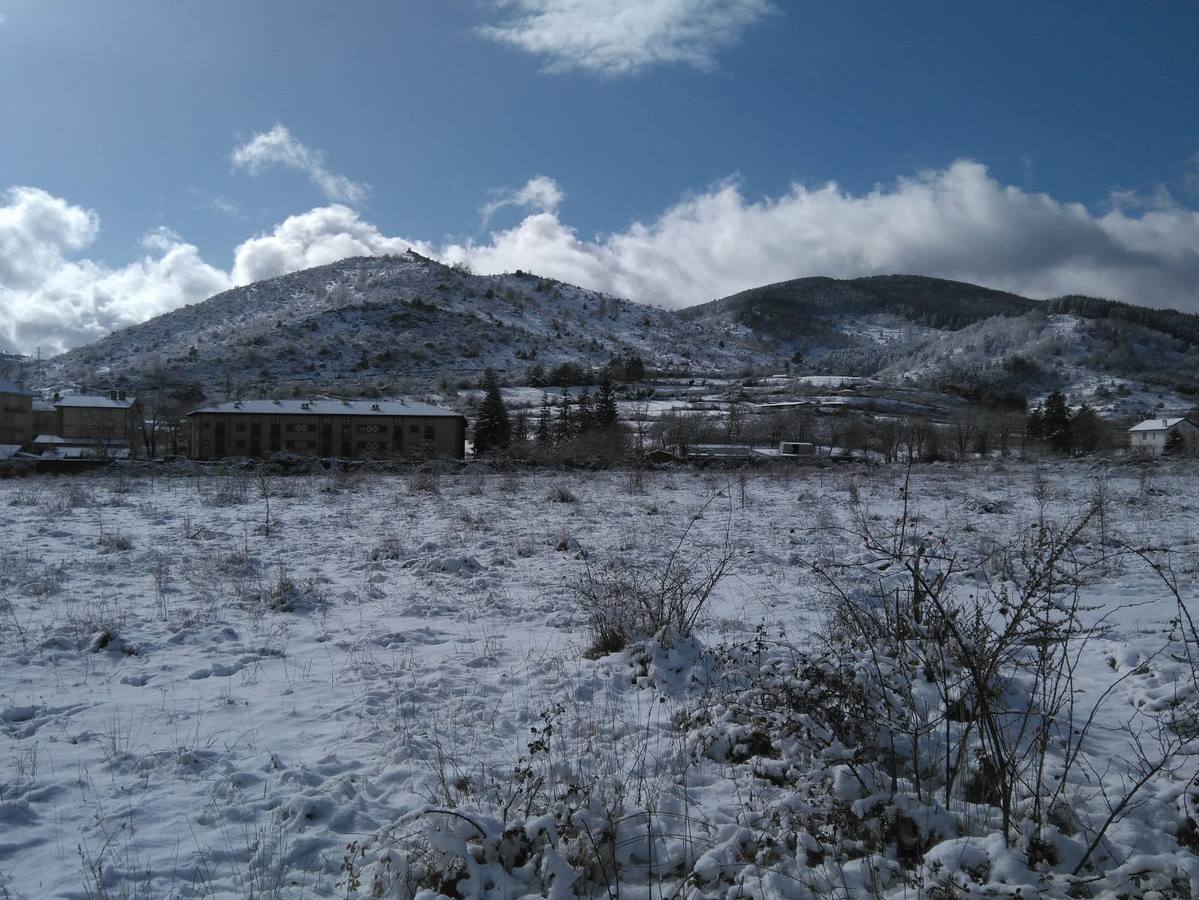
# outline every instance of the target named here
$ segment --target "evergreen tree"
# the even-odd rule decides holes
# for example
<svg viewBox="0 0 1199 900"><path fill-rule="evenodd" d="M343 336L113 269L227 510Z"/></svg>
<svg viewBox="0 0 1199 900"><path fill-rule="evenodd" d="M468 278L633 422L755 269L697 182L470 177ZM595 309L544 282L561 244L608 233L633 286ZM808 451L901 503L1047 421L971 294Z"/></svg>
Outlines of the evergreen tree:
<svg viewBox="0 0 1199 900"><path fill-rule="evenodd" d="M618 419L618 412L616 404L613 383L606 370L601 377L594 412L595 425L602 429L608 429L616 426Z"/></svg>
<svg viewBox="0 0 1199 900"><path fill-rule="evenodd" d="M646 375L645 365L639 355L629 355L624 362L624 379L628 381L639 381L644 379Z"/></svg>
<svg viewBox="0 0 1199 900"><path fill-rule="evenodd" d="M1032 409L1026 421L1025 432L1026 438L1031 441L1040 441L1044 439L1044 411L1042 406L1038 405Z"/></svg>
<svg viewBox="0 0 1199 900"><path fill-rule="evenodd" d="M496 449L502 449L509 446L511 438L511 427L508 412L500 391L497 376L493 370L487 369L484 375L485 396L479 407L479 414L476 422L474 438L474 448L476 455L481 455Z"/></svg>
<svg viewBox="0 0 1199 900"><path fill-rule="evenodd" d="M543 401L538 418L535 437L538 444L546 446L552 443L553 437L553 433L551 425L551 402L547 394L543 394Z"/></svg>
<svg viewBox="0 0 1199 900"><path fill-rule="evenodd" d="M1069 453L1072 447L1071 416L1065 395L1055 390L1045 401L1042 414L1042 425L1043 437L1056 452L1063 453Z"/></svg>
<svg viewBox="0 0 1199 900"><path fill-rule="evenodd" d="M571 411L571 398L569 392L564 390L563 395L559 409L559 413L555 431L555 439L559 442L568 442L574 437L574 417Z"/></svg>
<svg viewBox="0 0 1199 900"><path fill-rule="evenodd" d="M527 442L530 437L530 424L528 412L521 412L512 417L511 442L514 444L522 444Z"/></svg>
<svg viewBox="0 0 1199 900"><path fill-rule="evenodd" d="M1103 422L1094 409L1084 402L1071 418L1070 428L1073 449L1089 453L1099 449L1103 442Z"/></svg>
<svg viewBox="0 0 1199 900"><path fill-rule="evenodd" d="M1186 441L1181 430L1176 430L1169 433L1165 441L1163 448L1163 453L1167 455L1182 455L1186 448Z"/></svg>
<svg viewBox="0 0 1199 900"><path fill-rule="evenodd" d="M577 409L575 419L575 429L577 433L584 434L591 430L595 424L590 394L589 390L584 386L577 399Z"/></svg>

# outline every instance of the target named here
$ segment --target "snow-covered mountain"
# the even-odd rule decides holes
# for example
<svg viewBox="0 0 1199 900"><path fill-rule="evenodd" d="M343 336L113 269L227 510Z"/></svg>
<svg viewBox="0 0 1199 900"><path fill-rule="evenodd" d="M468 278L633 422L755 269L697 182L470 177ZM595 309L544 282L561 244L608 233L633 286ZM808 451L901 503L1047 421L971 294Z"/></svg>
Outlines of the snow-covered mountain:
<svg viewBox="0 0 1199 900"><path fill-rule="evenodd" d="M615 357L640 357L648 367L675 373L739 375L783 371L856 376L954 393L972 400L1014 406L1058 388L1116 414L1153 408L1188 409L1199 404L1199 316L1077 296L1041 301L960 282L916 276L879 276L855 279L807 278L769 285L676 312L642 305L527 273L481 276L448 267L411 252L402 256L353 258L239 288L124 330L47 362L36 380L43 389L76 384L111 387L191 389L205 394L287 392L307 389L348 394L372 390L395 393L427 386L446 376L453 382L492 367L519 384L535 365L548 370L563 362L596 367Z"/></svg>
<svg viewBox="0 0 1199 900"><path fill-rule="evenodd" d="M538 364L548 370L563 362L600 366L613 357L640 356L647 365L668 369L723 371L746 365L744 341L723 347L709 340L703 324L687 322L667 310L637 304L522 272L492 276L472 275L409 252L402 256L352 258L238 288L115 333L95 343L61 355L46 366L39 380L46 386L73 383L146 385L196 383L208 391L234 383L247 388L287 389L304 384L348 392L368 386L394 390L397 379L435 380L441 375L470 375L490 366L516 379Z"/></svg>
<svg viewBox="0 0 1199 900"><path fill-rule="evenodd" d="M898 275L854 279L806 278L764 286L680 312L680 317L729 338L747 335L807 372L875 377L886 382L938 389L984 402L1016 405L1022 398L1035 398L1057 388L1112 413L1123 414L1162 406L1183 410L1199 406L1199 316L1087 297L1069 296L1043 302L966 283L918 276Z"/></svg>

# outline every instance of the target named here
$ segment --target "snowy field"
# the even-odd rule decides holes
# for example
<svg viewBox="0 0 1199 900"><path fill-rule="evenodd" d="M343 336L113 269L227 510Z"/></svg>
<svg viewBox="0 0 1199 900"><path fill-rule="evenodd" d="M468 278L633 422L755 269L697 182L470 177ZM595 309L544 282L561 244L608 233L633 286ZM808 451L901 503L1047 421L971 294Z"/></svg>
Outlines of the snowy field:
<svg viewBox="0 0 1199 900"><path fill-rule="evenodd" d="M1054 732L1043 760L1060 778L1036 852L1030 852L1026 808L1006 846L986 796L944 798L858 780L850 748L810 737L825 727L732 702L729 684L753 687L768 663L839 633L830 618L830 579L852 594L867 589L857 520L888 529L902 517L902 469L791 469L746 474L670 472L378 474L260 477L249 474L43 476L0 481L0 898L437 896L770 897L851 896L1192 896L1199 886L1190 734L1159 722L1195 701L1185 625L1168 579L1193 613L1199 601L1199 471L1182 467L1053 463L920 467L912 473L909 517L953 566L963 598L981 590L997 550L1038 522L1075 522L1102 492L1104 508L1076 537L1083 619L1104 625L1071 644L1077 746ZM712 586L689 637L669 635L589 652L588 603L613 572L640 573L646 583L671 570ZM1159 573L1120 544L1158 547ZM1143 788L1121 807L1121 797L1151 768ZM913 838L877 823L912 822Z"/></svg>

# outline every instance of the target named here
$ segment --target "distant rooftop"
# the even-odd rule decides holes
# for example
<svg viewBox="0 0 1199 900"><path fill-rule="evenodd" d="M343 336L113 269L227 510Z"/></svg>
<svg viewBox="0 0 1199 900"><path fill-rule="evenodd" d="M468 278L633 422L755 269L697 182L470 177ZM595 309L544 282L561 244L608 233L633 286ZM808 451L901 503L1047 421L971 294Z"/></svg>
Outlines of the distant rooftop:
<svg viewBox="0 0 1199 900"><path fill-rule="evenodd" d="M460 418L460 413L428 404L393 400L307 400L254 400L228 401L203 407L192 411L192 415L204 413L267 415L324 415L444 417Z"/></svg>
<svg viewBox="0 0 1199 900"><path fill-rule="evenodd" d="M115 399L108 395L83 395L65 395L54 401L56 407L81 408L130 409L137 399L132 397Z"/></svg>
<svg viewBox="0 0 1199 900"><path fill-rule="evenodd" d="M102 443L99 439L87 437L65 438L59 435L53 434L39 434L34 437L33 442L36 445L45 445L50 446L57 445L80 446L97 446Z"/></svg>
<svg viewBox="0 0 1199 900"><path fill-rule="evenodd" d="M1168 430L1182 422L1187 421L1186 417L1163 418L1151 418L1141 422L1129 429L1130 432L1151 431Z"/></svg>
<svg viewBox="0 0 1199 900"><path fill-rule="evenodd" d="M31 396L31 392L26 390L11 380L0 378L0 394L14 394L26 396Z"/></svg>

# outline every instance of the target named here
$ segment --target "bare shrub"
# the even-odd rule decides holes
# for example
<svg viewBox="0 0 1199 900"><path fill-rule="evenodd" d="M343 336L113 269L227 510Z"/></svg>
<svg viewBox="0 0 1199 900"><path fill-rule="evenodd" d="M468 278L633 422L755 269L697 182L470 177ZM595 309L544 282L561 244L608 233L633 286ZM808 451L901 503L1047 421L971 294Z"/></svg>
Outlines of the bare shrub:
<svg viewBox="0 0 1199 900"><path fill-rule="evenodd" d="M550 488L546 495L546 499L551 502L564 503L576 503L578 498L565 483L557 483Z"/></svg>
<svg viewBox="0 0 1199 900"><path fill-rule="evenodd" d="M216 487L206 498L207 505L218 507L225 507L239 505L247 501L249 494L249 480L240 475L227 475L218 477Z"/></svg>
<svg viewBox="0 0 1199 900"><path fill-rule="evenodd" d="M403 542L397 535L387 535L368 552L368 559L373 562L388 560L398 560L404 558L407 552Z"/></svg>
<svg viewBox="0 0 1199 900"><path fill-rule="evenodd" d="M653 636L667 629L682 638L689 637L703 614L711 594L723 580L733 574L739 559L732 547L727 528L722 543L715 547L695 549L689 542L693 526L715 499L715 495L690 520L664 561L654 561L619 555L610 555L597 565L589 564L573 590L587 618L591 639L586 655L596 656L622 649L628 642Z"/></svg>
<svg viewBox="0 0 1199 900"><path fill-rule="evenodd" d="M290 577L284 566L280 564L274 582L264 596L263 601L266 608L278 612L305 612L324 607L326 603L326 599L312 580L300 582Z"/></svg>
<svg viewBox="0 0 1199 900"><path fill-rule="evenodd" d="M430 467L417 470L408 479L408 492L415 495L424 494L435 496L441 496L441 479L439 470Z"/></svg>
<svg viewBox="0 0 1199 900"><path fill-rule="evenodd" d="M13 493L9 501L9 506L30 508L40 506L44 501L44 497L43 493L40 489L34 488L32 489L22 489Z"/></svg>
<svg viewBox="0 0 1199 900"><path fill-rule="evenodd" d="M487 481L485 472L480 467L474 467L466 470L461 477L460 481L464 494L470 496L480 496L484 494L486 489Z"/></svg>
<svg viewBox="0 0 1199 900"><path fill-rule="evenodd" d="M853 499L849 534L863 550L849 562L813 565L829 615L823 639L812 649L758 634L753 641L725 650L723 688L684 717L700 752L719 761L752 763L761 776L805 791L807 810L800 827L858 855L880 854L915 872L933 844L962 835L996 833L1034 870L1056 866L1062 842L1073 841L1070 879L1092 868L1105 833L1138 803L1137 794L1160 772L1166 771L1194 733L1195 699L1137 712L1124 728L1131 747L1121 788L1104 795L1105 813L1076 807L1077 789L1113 763L1091 749L1101 710L1122 683L1146 671L1139 665L1098 690L1074 680L1085 648L1107 633L1110 614L1099 616L1082 602L1082 589L1108 559L1080 539L1098 516L1094 505L1065 523L1051 523L1045 505L1038 506L1036 522L990 558L999 577L962 588L963 568L950 537L923 526L904 482L900 517L884 521L870 514L859 496ZM774 838L787 845L786 828Z"/></svg>
<svg viewBox="0 0 1199 900"><path fill-rule="evenodd" d="M101 553L110 553L125 552L133 549L133 543L131 538L120 532L102 532L97 539L97 550Z"/></svg>

